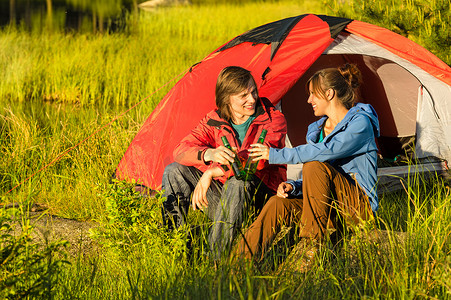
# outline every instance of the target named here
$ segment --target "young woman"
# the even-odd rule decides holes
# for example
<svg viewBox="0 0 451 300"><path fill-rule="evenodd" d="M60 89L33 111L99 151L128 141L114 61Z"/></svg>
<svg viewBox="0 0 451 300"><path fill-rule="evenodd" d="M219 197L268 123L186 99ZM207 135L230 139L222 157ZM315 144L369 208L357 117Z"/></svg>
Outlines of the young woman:
<svg viewBox="0 0 451 300"><path fill-rule="evenodd" d="M243 181L234 177L229 165L234 161L235 153L223 145L222 137L226 137L231 146L243 159L247 159L247 154L251 144L256 142L263 129L267 130L265 145L272 147L283 147L287 130L284 116L272 106L268 100L259 98L256 84L250 72L240 67L230 66L221 71L217 80L215 95L217 108L206 115L192 132L181 141L174 151L174 162L166 167L163 175L162 186L166 200L163 205L166 219L173 220L175 228L185 223L185 217L190 207L204 211L213 222L209 238L210 247L217 259L227 249L241 224L247 201L249 203L258 187L259 195L256 199L262 200L274 194L281 180L286 180L286 165L269 165L267 161L260 162L254 177ZM251 204L261 208L264 202Z"/></svg>
<svg viewBox="0 0 451 300"><path fill-rule="evenodd" d="M302 180L283 182L278 186L277 195L269 199L256 220L250 227L238 246L238 252L248 258L262 256L280 228L281 224L298 224L300 229L300 237L319 243L323 241L330 229L336 229L339 219L354 224L372 217L371 211L375 212L379 205L376 191L377 171L377 149L375 138L379 136L379 125L377 115L373 108L367 104L355 103L357 95L356 91L361 81L361 74L356 66L347 64L338 68L330 68L319 71L308 80L307 85L309 92L308 103L312 105L314 115L322 118L308 126L307 143L294 148L279 149L255 143L249 154L257 159L269 160L269 164L296 164L303 163Z"/></svg>

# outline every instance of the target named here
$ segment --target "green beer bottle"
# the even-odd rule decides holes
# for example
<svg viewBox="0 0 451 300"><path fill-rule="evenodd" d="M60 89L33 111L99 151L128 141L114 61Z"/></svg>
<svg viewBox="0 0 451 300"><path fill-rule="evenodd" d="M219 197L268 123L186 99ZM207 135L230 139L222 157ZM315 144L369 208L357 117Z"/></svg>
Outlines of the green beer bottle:
<svg viewBox="0 0 451 300"><path fill-rule="evenodd" d="M232 148L229 143L226 137L224 136L221 137L223 143L225 147L231 150L235 153L234 161L235 162L231 163L231 167L234 174L237 179L242 179L244 174L243 173L243 168L241 163L237 154Z"/></svg>
<svg viewBox="0 0 451 300"><path fill-rule="evenodd" d="M255 174L259 161L252 161L253 158L249 156L244 169L244 173L248 176ZM263 144L264 141L267 133L267 129L263 129L258 139L257 143Z"/></svg>

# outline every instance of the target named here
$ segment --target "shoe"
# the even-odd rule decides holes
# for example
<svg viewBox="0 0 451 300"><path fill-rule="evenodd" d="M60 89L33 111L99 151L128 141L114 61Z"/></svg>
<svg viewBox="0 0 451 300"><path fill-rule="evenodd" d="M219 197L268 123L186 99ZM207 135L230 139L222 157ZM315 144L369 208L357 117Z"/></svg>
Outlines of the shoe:
<svg viewBox="0 0 451 300"><path fill-rule="evenodd" d="M300 260L295 266L295 270L300 273L304 273L310 270L312 267L315 261L316 256L319 250L319 248L317 244L312 244L307 246L303 255Z"/></svg>
<svg viewBox="0 0 451 300"><path fill-rule="evenodd" d="M171 231L182 226L186 224L185 218L185 214L182 213L179 207L174 205L174 204L167 201L164 201L161 206L161 210L163 225L170 231Z"/></svg>
<svg viewBox="0 0 451 300"><path fill-rule="evenodd" d="M142 185L137 185L134 187L134 191L138 193L141 197L146 198L150 198L154 197L159 193L155 190L152 190L152 189Z"/></svg>
<svg viewBox="0 0 451 300"><path fill-rule="evenodd" d="M316 240L306 239L302 239L293 249L290 253L286 259L279 267L277 272L279 275L283 272L300 273L305 273L311 269L316 259L317 254L319 250L319 244Z"/></svg>

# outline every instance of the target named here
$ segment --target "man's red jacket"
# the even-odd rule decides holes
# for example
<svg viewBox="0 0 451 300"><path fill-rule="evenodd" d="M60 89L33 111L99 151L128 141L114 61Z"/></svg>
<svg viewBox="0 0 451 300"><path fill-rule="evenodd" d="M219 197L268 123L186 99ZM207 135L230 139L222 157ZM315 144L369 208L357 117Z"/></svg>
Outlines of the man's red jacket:
<svg viewBox="0 0 451 300"><path fill-rule="evenodd" d="M215 178L223 183L233 174L231 170L226 170L218 163L205 163L203 159L203 155L208 148L216 148L223 145L221 137L225 135L231 146L237 148L238 155L244 164L248 157L248 150L251 144L256 143L263 129L268 130L264 143L266 145L273 148L283 148L285 145L285 138L287 131L287 127L285 118L281 112L276 110L272 104L265 98L261 98L257 103L256 110L256 117L250 125L245 137L241 146L239 146L235 133L230 123L223 119L219 114L219 110L213 110L208 113L192 131L189 135L184 138L175 149L173 154L176 162L188 166L193 166L203 172L209 168L219 166L224 170L225 175L217 178ZM269 165L267 160L259 162L256 174L274 193L281 182L286 181L286 165Z"/></svg>

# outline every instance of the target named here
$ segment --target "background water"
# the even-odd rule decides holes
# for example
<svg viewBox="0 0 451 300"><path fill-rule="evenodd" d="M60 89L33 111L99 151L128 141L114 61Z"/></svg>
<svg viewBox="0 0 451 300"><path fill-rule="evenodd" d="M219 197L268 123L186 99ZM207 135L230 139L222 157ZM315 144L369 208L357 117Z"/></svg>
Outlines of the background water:
<svg viewBox="0 0 451 300"><path fill-rule="evenodd" d="M138 10L138 0L0 0L0 27L12 26L19 27L27 31L43 31L43 30L75 32L92 32L96 33L121 31L125 29L125 17L131 12Z"/></svg>

